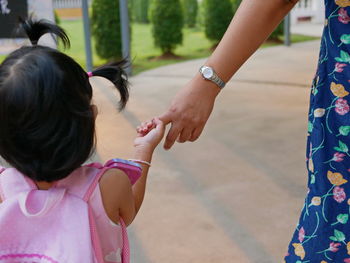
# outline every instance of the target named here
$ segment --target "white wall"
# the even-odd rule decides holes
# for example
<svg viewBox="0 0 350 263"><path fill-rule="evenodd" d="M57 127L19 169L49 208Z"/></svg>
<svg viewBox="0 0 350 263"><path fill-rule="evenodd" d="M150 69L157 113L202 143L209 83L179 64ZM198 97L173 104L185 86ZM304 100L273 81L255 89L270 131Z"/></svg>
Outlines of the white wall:
<svg viewBox="0 0 350 263"><path fill-rule="evenodd" d="M314 23L323 23L324 21L324 12L325 14L324 0L300 0L299 2L292 11L291 14L291 20L292 24L298 23L297 22L299 17L311 17L311 21Z"/></svg>
<svg viewBox="0 0 350 263"><path fill-rule="evenodd" d="M46 19L52 21L54 21L54 16L53 5L52 0L27 0L28 4L28 13L29 15L33 15L34 18L39 19ZM19 47L28 42L27 40L19 39L0 39L0 45L5 47L2 48L8 52L9 52ZM54 47L56 46L51 36L47 35L44 35L40 40L40 44L48 46Z"/></svg>

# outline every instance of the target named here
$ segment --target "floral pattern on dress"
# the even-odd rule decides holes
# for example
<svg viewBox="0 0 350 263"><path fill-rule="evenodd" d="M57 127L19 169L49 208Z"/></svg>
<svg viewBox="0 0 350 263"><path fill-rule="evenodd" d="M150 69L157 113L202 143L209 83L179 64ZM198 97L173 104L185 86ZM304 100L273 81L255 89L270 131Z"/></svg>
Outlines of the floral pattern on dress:
<svg viewBox="0 0 350 263"><path fill-rule="evenodd" d="M309 111L307 147L308 191L297 228L290 243L288 252L284 260L285 263L328 263L332 262L341 263L350 263L350 156L350 40L350 0L325 0L326 12L325 26L322 38L317 72L312 84L310 99L310 107Z"/></svg>

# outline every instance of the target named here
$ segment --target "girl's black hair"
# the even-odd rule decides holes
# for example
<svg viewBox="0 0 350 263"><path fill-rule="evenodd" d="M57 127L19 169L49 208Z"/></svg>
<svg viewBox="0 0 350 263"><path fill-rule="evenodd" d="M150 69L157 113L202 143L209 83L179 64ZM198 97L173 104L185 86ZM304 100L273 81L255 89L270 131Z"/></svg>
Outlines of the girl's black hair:
<svg viewBox="0 0 350 263"><path fill-rule="evenodd" d="M91 103L93 92L88 75L72 58L54 49L48 47L37 45L39 38L47 32L57 36L65 46L69 46L69 39L63 29L45 20L35 21L29 19L19 22L34 45L20 48L9 55L0 66L0 155L11 165L25 175L36 181L42 181L51 182L64 178L86 161L93 151L95 143L95 117ZM100 67L91 73L95 76L100 76L108 79L116 86L121 96L119 108L123 109L128 99L128 87L127 77L123 70L126 61Z"/></svg>

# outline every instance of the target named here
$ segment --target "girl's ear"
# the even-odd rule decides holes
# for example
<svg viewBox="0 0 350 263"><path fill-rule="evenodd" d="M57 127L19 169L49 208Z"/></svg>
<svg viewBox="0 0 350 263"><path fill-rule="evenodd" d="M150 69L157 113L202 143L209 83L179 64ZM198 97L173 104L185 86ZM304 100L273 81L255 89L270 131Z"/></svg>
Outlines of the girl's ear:
<svg viewBox="0 0 350 263"><path fill-rule="evenodd" d="M91 105L94 116L95 120L96 119L98 114L98 110L97 106L93 104L94 105Z"/></svg>

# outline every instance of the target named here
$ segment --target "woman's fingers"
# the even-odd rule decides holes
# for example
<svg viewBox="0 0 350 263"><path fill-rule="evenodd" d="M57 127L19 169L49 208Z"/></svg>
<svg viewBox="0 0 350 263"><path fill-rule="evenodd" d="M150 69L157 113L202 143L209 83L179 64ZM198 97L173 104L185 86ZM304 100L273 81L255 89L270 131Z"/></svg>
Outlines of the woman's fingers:
<svg viewBox="0 0 350 263"><path fill-rule="evenodd" d="M189 139L188 140L192 142L196 141L200 136L203 130L205 125L202 125L202 126L195 129L194 130L191 135Z"/></svg>
<svg viewBox="0 0 350 263"><path fill-rule="evenodd" d="M172 123L171 127L166 137L166 139L164 144L164 148L167 150L168 150L172 147L176 140L179 136L179 135L182 130L182 126L181 126L177 123Z"/></svg>
<svg viewBox="0 0 350 263"><path fill-rule="evenodd" d="M170 110L166 112L157 118L160 120L165 124L163 125L166 125L173 121L173 117L174 117L172 112Z"/></svg>
<svg viewBox="0 0 350 263"><path fill-rule="evenodd" d="M181 143L185 143L185 142L190 140L192 133L194 129L192 128L184 128L181 133L178 139L177 138L177 142Z"/></svg>

